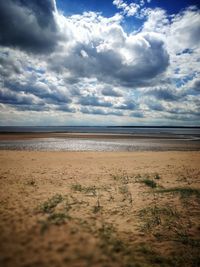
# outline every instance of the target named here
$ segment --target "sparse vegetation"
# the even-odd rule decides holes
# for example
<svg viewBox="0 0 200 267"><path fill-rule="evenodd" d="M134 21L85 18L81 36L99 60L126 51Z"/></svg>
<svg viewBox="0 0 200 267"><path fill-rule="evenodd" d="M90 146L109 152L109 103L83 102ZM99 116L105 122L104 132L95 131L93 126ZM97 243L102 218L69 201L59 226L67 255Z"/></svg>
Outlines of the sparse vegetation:
<svg viewBox="0 0 200 267"><path fill-rule="evenodd" d="M31 179L32 180L28 180L28 182L26 184L30 186L36 186L36 184L35 180Z"/></svg>
<svg viewBox="0 0 200 267"><path fill-rule="evenodd" d="M164 266L172 266L169 264L173 263L168 259L163 257L157 253L151 248L138 245L134 247L124 240L120 238L120 233L112 226L114 225L104 223L98 231L98 236L100 240L100 247L104 255L106 255L111 262L121 262L122 266L131 267Z"/></svg>
<svg viewBox="0 0 200 267"><path fill-rule="evenodd" d="M50 214L47 220L50 224L53 224L58 225L62 224L67 220L65 219L70 219L70 216L65 213L52 213L54 214Z"/></svg>
<svg viewBox="0 0 200 267"><path fill-rule="evenodd" d="M62 195L56 194L40 205L40 213L36 213L41 224L41 232L48 232L49 236L53 232L63 231L63 234L70 234L65 239L73 238L73 245L80 250L73 255L87 266L94 266L99 265L103 266L148 267L169 267L173 266L178 267L198 266L199 261L199 257L197 253L200 247L200 241L195 235L198 230L198 224L193 222L192 212L188 212L191 206L185 207L178 197L173 198L173 194L179 195L184 198L192 196L199 197L200 193L198 189L186 187L161 188L162 184L167 185L166 177L154 172L153 171L149 174L128 175L125 171L115 175L110 180L107 172L107 177L100 177L92 184L91 180L76 182L62 191ZM91 252L83 249L84 257L78 244L79 240L89 240L95 247L95 254L91 257ZM195 203L194 207L195 221L198 212L197 207L198 203L191 197L189 205ZM69 267L72 262L68 254ZM133 194L135 205L131 205L133 201L132 196ZM30 185L34 186L35 182L30 182ZM160 252L158 246L163 248ZM138 212L139 207L143 208ZM174 185L177 180L173 180Z"/></svg>
<svg viewBox="0 0 200 267"><path fill-rule="evenodd" d="M124 195L127 195L129 191L128 186L127 185L123 185L119 187L119 192Z"/></svg>
<svg viewBox="0 0 200 267"><path fill-rule="evenodd" d="M69 266L136 267L195 267L200 266L200 212L199 208L200 202L200 174L197 159L195 165L188 156L195 158L196 153L187 153L183 157L181 153L157 153L150 159L150 153L137 153L132 157L131 153L117 155L108 153L105 161L103 154L88 153L87 157L83 156L84 153L77 153L71 157L71 153L64 153L64 157L56 152L45 162L44 153L36 153L39 158L30 171L23 167L17 174L16 161L12 155L10 164L6 164L8 173L1 172L1 205L2 219L0 225L2 229L1 253L5 259L0 259L1 266L36 266ZM54 169L54 159L58 163ZM23 152L17 160L21 160ZM27 153L27 157L31 157L31 153ZM160 154L160 160L155 158ZM13 170L9 165L13 163ZM126 171L118 169L123 167ZM45 234L40 236L40 231ZM176 165L176 157L179 161ZM7 158L6 152L3 157ZM87 166L91 163L91 168ZM112 171L115 175L111 176Z"/></svg>
<svg viewBox="0 0 200 267"><path fill-rule="evenodd" d="M50 198L42 204L40 205L39 210L40 212L47 213L51 213L57 205L63 201L63 196L59 194L58 194L54 195L54 196Z"/></svg>
<svg viewBox="0 0 200 267"><path fill-rule="evenodd" d="M188 245L195 248L200 248L200 240L199 238L195 239L191 237L185 229L181 229L181 226L179 230L178 228L175 232L176 234L175 241L180 242L185 245Z"/></svg>
<svg viewBox="0 0 200 267"><path fill-rule="evenodd" d="M141 228L142 231L148 231L155 230L155 227L161 225L164 227L171 227L172 224L176 222L174 221L180 217L178 216L180 216L178 212L175 208L171 208L170 206L160 206L155 205L155 206L142 209L139 213L139 215L142 219L143 222Z"/></svg>
<svg viewBox="0 0 200 267"><path fill-rule="evenodd" d="M70 187L75 191L83 192L87 194L93 194L91 195L96 196L96 190L97 190L96 186L89 186L85 187L87 186L83 186L80 184L74 184Z"/></svg>
<svg viewBox="0 0 200 267"><path fill-rule="evenodd" d="M184 198L192 196L196 196L196 197L200 198L200 189L196 189L187 187L177 187L173 188L163 189L157 190L157 193L169 193L180 194L181 197Z"/></svg>
<svg viewBox="0 0 200 267"><path fill-rule="evenodd" d="M49 215L47 215L49 216L45 219L39 221L41 225L41 232L42 234L46 232L52 224L53 225L61 225L65 223L65 222L67 222L65 221L70 219L70 216L64 213L53 213Z"/></svg>
<svg viewBox="0 0 200 267"><path fill-rule="evenodd" d="M60 225L64 224L69 220L74 223L71 233L78 233L72 230L80 228L85 231L94 236L99 240L99 248L106 261L111 262L116 262L120 261L124 266L128 267L137 266L141 267L146 266L164 266L168 267L175 266L187 266L181 259L180 253L176 253L167 257L164 257L149 246L136 245L134 248L128 240L128 238L121 237L121 233L117 232L119 230L112 224L107 222L103 219L106 213L107 207L103 208L102 203L100 203L101 197L103 202L107 199L113 205L117 204L115 210L111 212L112 216L128 216L127 207L131 214L131 208L126 202L133 203L131 190L133 181L144 184L151 188L157 188L156 180L160 180L160 175L156 173L151 175L138 175L133 178L124 173L123 175L116 175L112 177L117 183L101 186L87 186L79 184L72 184L71 189L75 192L81 192L86 195L77 195L70 194L64 197L57 194L42 204L43 213L47 213L49 215L41 221L42 226L41 229L42 232L48 230L51 225ZM145 236L150 235L158 242L164 242L168 241L181 244L180 247L185 245L192 255L190 259L187 255L185 261L188 264L198 262L198 257L196 251L200 246L200 240L193 238L187 228L182 227L182 217L180 213L174 206L168 205L159 205L155 203L148 207L142 209L138 214L141 224L139 229ZM154 190L154 202L156 201L156 193L168 193L179 194L183 197L195 196L199 197L200 194L198 189L186 188L177 188L159 189ZM84 209L85 214L83 219L73 217L72 213L77 211L77 209ZM90 202L83 200L87 195L97 197L96 202ZM98 215L93 222L87 219L87 216L91 216L91 212ZM56 208L61 201L58 212ZM102 226L99 229L100 217ZM115 197L112 196L115 191ZM123 199L119 196L123 196Z"/></svg>
<svg viewBox="0 0 200 267"><path fill-rule="evenodd" d="M125 172L124 172L120 174L114 174L116 175L111 174L111 176L113 179L114 180L123 184L128 184L130 181L132 177L131 177Z"/></svg>
<svg viewBox="0 0 200 267"><path fill-rule="evenodd" d="M162 178L160 176L157 172L154 177L154 179L158 180Z"/></svg>
<svg viewBox="0 0 200 267"><path fill-rule="evenodd" d="M149 187L154 188L158 187L157 186L156 182L148 178L144 178L146 179L142 179L141 182L142 183L143 183Z"/></svg>
<svg viewBox="0 0 200 267"><path fill-rule="evenodd" d="M133 201L131 192L129 190L128 185L121 185L123 186L119 186L119 191L123 196L122 202L123 201L127 201L126 200L130 202L128 203L132 204Z"/></svg>
<svg viewBox="0 0 200 267"><path fill-rule="evenodd" d="M96 205L93 207L93 213L98 213L101 209L102 211L102 205L101 207L99 199L98 197Z"/></svg>
<svg viewBox="0 0 200 267"><path fill-rule="evenodd" d="M82 185L80 184L74 184L70 187L75 191L77 191L81 192L82 190Z"/></svg>
<svg viewBox="0 0 200 267"><path fill-rule="evenodd" d="M120 260L124 265L125 266L131 266L132 259L133 255L131 254L133 254L129 246L119 238L115 228L114 229L113 225L107 223L103 223L101 227L101 228L98 229L99 245L104 255L105 255L112 261L110 262L115 262L120 259Z"/></svg>

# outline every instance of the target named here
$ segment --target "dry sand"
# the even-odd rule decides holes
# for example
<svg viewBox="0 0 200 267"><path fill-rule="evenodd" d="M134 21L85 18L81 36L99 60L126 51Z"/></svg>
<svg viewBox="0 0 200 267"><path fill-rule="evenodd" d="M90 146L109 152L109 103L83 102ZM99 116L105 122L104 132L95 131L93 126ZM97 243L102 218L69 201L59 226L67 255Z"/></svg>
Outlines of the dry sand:
<svg viewBox="0 0 200 267"><path fill-rule="evenodd" d="M0 266L6 267L31 266L47 267L62 266L72 267L93 266L113 267L178 266L200 266L199 250L200 246L200 166L200 152L120 152L116 153L104 152L50 152L0 151Z"/></svg>

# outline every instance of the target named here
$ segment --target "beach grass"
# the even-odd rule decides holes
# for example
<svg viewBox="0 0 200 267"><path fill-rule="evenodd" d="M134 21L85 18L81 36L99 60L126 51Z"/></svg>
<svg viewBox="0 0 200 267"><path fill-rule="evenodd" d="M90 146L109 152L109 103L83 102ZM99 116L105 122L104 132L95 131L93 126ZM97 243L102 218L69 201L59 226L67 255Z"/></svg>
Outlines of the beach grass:
<svg viewBox="0 0 200 267"><path fill-rule="evenodd" d="M50 198L46 201L42 203L39 207L39 211L43 212L44 213L51 213L56 206L63 201L63 196L60 194L56 194Z"/></svg>
<svg viewBox="0 0 200 267"><path fill-rule="evenodd" d="M186 198L189 197L194 196L198 198L200 198L200 189L193 188L187 187L173 187L175 188L171 188L161 189L157 190L157 193L168 193L179 194L182 198Z"/></svg>
<svg viewBox="0 0 200 267"><path fill-rule="evenodd" d="M142 179L141 182L142 183L143 183L147 186L152 188L156 188L157 186L156 182L155 181L148 178L144 178L146 179Z"/></svg>

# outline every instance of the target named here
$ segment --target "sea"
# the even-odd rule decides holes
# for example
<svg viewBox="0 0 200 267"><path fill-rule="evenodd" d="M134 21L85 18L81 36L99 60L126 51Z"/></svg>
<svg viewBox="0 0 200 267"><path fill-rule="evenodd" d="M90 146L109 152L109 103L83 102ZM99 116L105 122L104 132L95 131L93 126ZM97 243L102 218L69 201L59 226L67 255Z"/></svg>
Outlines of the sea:
<svg viewBox="0 0 200 267"><path fill-rule="evenodd" d="M84 126L22 126L18 127L0 126L0 134L21 133L47 133L44 138L24 139L20 140L20 138L9 140L0 140L0 150L25 150L48 151L170 151L174 150L179 151L196 151L200 150L200 127L153 127L111 126L90 126L92 127ZM53 137L48 137L48 133L81 133L107 134L105 138L83 138L79 137L75 138ZM112 138L112 135L116 135L116 134L120 136L117 138ZM124 137L129 134L129 138Z"/></svg>

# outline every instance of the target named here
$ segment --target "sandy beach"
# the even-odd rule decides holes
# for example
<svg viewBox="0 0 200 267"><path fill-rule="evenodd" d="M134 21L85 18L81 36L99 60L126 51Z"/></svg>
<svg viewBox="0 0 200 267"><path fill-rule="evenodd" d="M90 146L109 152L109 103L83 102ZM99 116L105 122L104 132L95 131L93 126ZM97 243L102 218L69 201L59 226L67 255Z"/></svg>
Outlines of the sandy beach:
<svg viewBox="0 0 200 267"><path fill-rule="evenodd" d="M200 152L68 152L0 151L0 217L0 265L5 267L32 266L64 266L74 267L91 266L115 266L119 267L144 266L199 266L200 260L199 254L200 240L200 205Z"/></svg>

